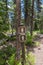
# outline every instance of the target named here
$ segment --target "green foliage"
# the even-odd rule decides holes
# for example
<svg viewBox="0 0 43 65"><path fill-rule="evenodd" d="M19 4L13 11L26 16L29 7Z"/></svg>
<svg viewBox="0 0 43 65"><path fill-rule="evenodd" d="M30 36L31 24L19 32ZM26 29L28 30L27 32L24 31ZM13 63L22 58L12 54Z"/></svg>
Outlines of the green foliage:
<svg viewBox="0 0 43 65"><path fill-rule="evenodd" d="M0 1L0 32L3 32L8 30L9 28L8 19L7 15L8 17L7 7L6 3L8 2L1 0Z"/></svg>
<svg viewBox="0 0 43 65"><path fill-rule="evenodd" d="M0 40L3 39L7 39L7 36L2 33L0 33Z"/></svg>
<svg viewBox="0 0 43 65"><path fill-rule="evenodd" d="M0 23L0 32L7 31L9 28L9 24L3 22L3 21L1 22Z"/></svg>
<svg viewBox="0 0 43 65"><path fill-rule="evenodd" d="M38 25L36 21L35 24L34 30L38 30Z"/></svg>
<svg viewBox="0 0 43 65"><path fill-rule="evenodd" d="M4 65L5 63L4 57L3 59L2 56L3 58L3 53L0 52L0 65Z"/></svg>
<svg viewBox="0 0 43 65"><path fill-rule="evenodd" d="M40 30L40 33L43 34L43 30Z"/></svg>
<svg viewBox="0 0 43 65"><path fill-rule="evenodd" d="M29 64L34 65L35 61L35 57L34 56L30 51L28 55L27 54L25 59L26 59L25 65L31 65ZM15 54L12 54L12 55L7 62L8 64L9 65L21 65L21 62L20 61L16 61L15 56Z"/></svg>
<svg viewBox="0 0 43 65"><path fill-rule="evenodd" d="M14 53L9 59L8 61L8 65L14 65L15 55Z"/></svg>
<svg viewBox="0 0 43 65"><path fill-rule="evenodd" d="M12 55L7 62L8 64L9 65L21 65L20 61L17 61L15 58L15 54L12 54Z"/></svg>
<svg viewBox="0 0 43 65"><path fill-rule="evenodd" d="M3 45L6 47L1 46L4 48L0 49L0 65L5 65L6 62L9 58L10 56L11 58L12 54L15 54L16 49L10 45Z"/></svg>
<svg viewBox="0 0 43 65"><path fill-rule="evenodd" d="M26 44L30 46L32 45L32 43L33 37L31 36L29 32L27 32L26 37L27 35Z"/></svg>
<svg viewBox="0 0 43 65"><path fill-rule="evenodd" d="M26 65L34 65L35 63L35 58L33 54L31 53L33 52L29 52L28 56L27 54L26 57Z"/></svg>
<svg viewBox="0 0 43 65"><path fill-rule="evenodd" d="M17 40L16 39L16 37L14 36L12 36L7 38L11 41Z"/></svg>

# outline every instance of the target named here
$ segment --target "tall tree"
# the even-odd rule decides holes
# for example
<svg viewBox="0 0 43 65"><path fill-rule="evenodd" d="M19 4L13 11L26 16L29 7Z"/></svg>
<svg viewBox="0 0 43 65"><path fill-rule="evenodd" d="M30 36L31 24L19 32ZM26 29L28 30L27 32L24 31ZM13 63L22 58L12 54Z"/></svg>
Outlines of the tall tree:
<svg viewBox="0 0 43 65"><path fill-rule="evenodd" d="M32 37L33 28L33 24L34 12L34 0L32 0L32 4L31 15L31 29L30 33L31 31L31 35Z"/></svg>
<svg viewBox="0 0 43 65"><path fill-rule="evenodd" d="M19 53L18 54L19 47L19 43L18 38L19 40L18 36L19 38L18 34L19 36L18 32L18 28L20 24L21 18L21 9L20 5L21 7L20 3L21 1L20 0L16 0L16 42L17 54L16 52L17 56L17 59L19 59L19 55L18 57Z"/></svg>
<svg viewBox="0 0 43 65"><path fill-rule="evenodd" d="M38 13L36 14L38 14L37 17L39 20L39 28L41 31L41 27L40 24L41 26L40 14L42 8L41 7L41 3L42 5L41 0L37 0L36 2L37 8Z"/></svg>
<svg viewBox="0 0 43 65"><path fill-rule="evenodd" d="M24 4L25 10L25 24L27 28L27 31L30 23L30 19L31 11L31 0L24 0L25 6Z"/></svg>

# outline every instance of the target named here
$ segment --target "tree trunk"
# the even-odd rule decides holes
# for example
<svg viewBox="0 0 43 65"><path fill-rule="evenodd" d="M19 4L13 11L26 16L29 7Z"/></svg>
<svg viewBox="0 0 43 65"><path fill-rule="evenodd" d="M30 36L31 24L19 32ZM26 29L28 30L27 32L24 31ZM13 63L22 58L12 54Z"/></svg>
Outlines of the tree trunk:
<svg viewBox="0 0 43 65"><path fill-rule="evenodd" d="M30 32L32 37L33 31L33 24L34 12L34 0L32 0L32 10L31 21L31 31Z"/></svg>
<svg viewBox="0 0 43 65"><path fill-rule="evenodd" d="M16 46L17 54L16 52L17 56L17 61L19 58L19 43L20 45L19 40L18 28L20 24L21 18L21 9L20 4L20 0L16 0Z"/></svg>
<svg viewBox="0 0 43 65"><path fill-rule="evenodd" d="M28 32L29 20L29 16L28 5L28 0L25 0L25 25Z"/></svg>

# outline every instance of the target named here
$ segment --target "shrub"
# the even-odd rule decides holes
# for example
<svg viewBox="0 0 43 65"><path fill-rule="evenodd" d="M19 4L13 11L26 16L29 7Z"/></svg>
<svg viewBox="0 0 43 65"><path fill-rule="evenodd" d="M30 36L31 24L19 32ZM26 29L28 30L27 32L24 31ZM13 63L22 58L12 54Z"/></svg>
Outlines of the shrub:
<svg viewBox="0 0 43 65"><path fill-rule="evenodd" d="M34 65L35 61L35 58L33 54L32 53L28 53L30 54L26 55L25 59L26 59L25 65L31 65L29 64ZM21 65L21 61L20 60L16 61L15 56L15 54L12 54L12 55L7 62L8 64L9 65Z"/></svg>
<svg viewBox="0 0 43 65"><path fill-rule="evenodd" d="M26 65L34 65L35 63L35 58L33 54L31 53L33 52L29 52L28 56L27 54L26 57Z"/></svg>
<svg viewBox="0 0 43 65"><path fill-rule="evenodd" d="M7 45L9 46L4 47L1 49L0 50L0 65L5 65L7 59L8 61L9 57L11 57L13 53L14 55L16 50L15 47L10 46L12 45Z"/></svg>
<svg viewBox="0 0 43 65"><path fill-rule="evenodd" d="M20 61L17 61L15 58L15 54L12 54L12 55L7 62L8 64L9 65L21 65Z"/></svg>
<svg viewBox="0 0 43 65"><path fill-rule="evenodd" d="M26 45L27 45L31 46L32 44L33 37L30 35L31 34L27 32L26 35L27 39L26 40Z"/></svg>
<svg viewBox="0 0 43 65"><path fill-rule="evenodd" d="M4 38L6 39L8 37L2 33L0 33L0 40Z"/></svg>
<svg viewBox="0 0 43 65"><path fill-rule="evenodd" d="M41 30L40 33L43 34L43 30Z"/></svg>
<svg viewBox="0 0 43 65"><path fill-rule="evenodd" d="M38 30L38 25L36 21L35 23L34 30Z"/></svg>
<svg viewBox="0 0 43 65"><path fill-rule="evenodd" d="M8 40L12 41L16 40L16 37L14 36L10 37L8 37Z"/></svg>

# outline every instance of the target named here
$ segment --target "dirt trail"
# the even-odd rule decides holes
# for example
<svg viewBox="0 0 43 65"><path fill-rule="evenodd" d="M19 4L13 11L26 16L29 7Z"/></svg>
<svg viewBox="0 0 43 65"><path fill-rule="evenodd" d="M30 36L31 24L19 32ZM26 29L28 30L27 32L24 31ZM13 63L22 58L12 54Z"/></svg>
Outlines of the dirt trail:
<svg viewBox="0 0 43 65"><path fill-rule="evenodd" d="M35 48L34 47L34 52L33 53L36 59L35 61L35 65L43 65L43 35L40 35L41 38L40 38L39 42L41 43L39 47Z"/></svg>

